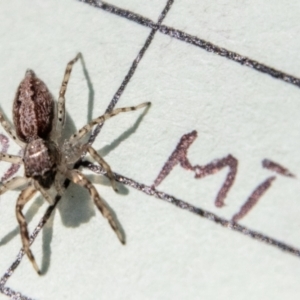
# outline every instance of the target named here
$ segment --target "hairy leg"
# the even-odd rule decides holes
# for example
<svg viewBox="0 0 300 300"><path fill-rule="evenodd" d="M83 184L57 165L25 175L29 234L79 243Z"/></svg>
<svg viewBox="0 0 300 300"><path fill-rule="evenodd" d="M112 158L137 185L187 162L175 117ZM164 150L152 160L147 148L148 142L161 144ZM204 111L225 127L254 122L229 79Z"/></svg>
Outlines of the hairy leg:
<svg viewBox="0 0 300 300"><path fill-rule="evenodd" d="M67 178L69 178L72 182L81 186L87 189L89 192L95 204L104 217L107 219L110 225L115 232L119 239L122 244L125 244L125 239L116 221L113 217L110 210L107 206L106 204L101 198L96 189L93 185L80 171L76 170L68 170L66 174L65 174Z"/></svg>
<svg viewBox="0 0 300 300"><path fill-rule="evenodd" d="M93 126L103 123L110 118L122 112L127 112L136 110L150 105L152 103L148 102L146 102L139 105L131 107L118 108L109 113L107 113L93 120L88 124L81 128L78 132L74 134L70 137L69 142L74 144L78 141L86 134L92 130Z"/></svg>
<svg viewBox="0 0 300 300"><path fill-rule="evenodd" d="M35 260L35 259L30 249L30 240L26 220L22 212L22 210L26 203L33 197L36 192L37 191L33 185L29 185L28 187L21 192L17 201L16 210L16 215L20 228L21 237L24 251L28 257L37 273L40 274L40 272Z"/></svg>
<svg viewBox="0 0 300 300"><path fill-rule="evenodd" d="M95 149L90 146L88 146L87 150L95 161L99 163L100 167L101 165L107 173L107 175L110 181L113 188L117 193L118 191L118 190L116 186L116 181L115 181L113 173L110 167L103 158L99 155Z"/></svg>
<svg viewBox="0 0 300 300"><path fill-rule="evenodd" d="M78 60L81 56L81 53L78 53L75 58L68 63L65 72L60 90L59 95L57 106L56 118L54 118L54 124L51 136L52 139L57 141L60 138L62 129L64 125L65 121L65 95L70 76L72 69L73 66Z"/></svg>
<svg viewBox="0 0 300 300"><path fill-rule="evenodd" d="M23 164L23 160L22 157L16 155L12 155L4 153L0 153L0 161L3 161L11 163L20 165Z"/></svg>
<svg viewBox="0 0 300 300"><path fill-rule="evenodd" d="M0 187L0 195L3 194L9 190L15 189L27 183L28 183L29 179L25 177L17 176L16 176L11 179L7 181L1 186Z"/></svg>

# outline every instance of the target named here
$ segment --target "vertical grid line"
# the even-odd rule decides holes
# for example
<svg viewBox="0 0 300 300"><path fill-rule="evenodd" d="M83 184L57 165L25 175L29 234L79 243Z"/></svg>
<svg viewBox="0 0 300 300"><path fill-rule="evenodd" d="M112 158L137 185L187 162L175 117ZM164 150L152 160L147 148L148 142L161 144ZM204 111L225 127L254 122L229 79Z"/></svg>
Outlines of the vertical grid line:
<svg viewBox="0 0 300 300"><path fill-rule="evenodd" d="M137 67L140 61L153 40L154 36L158 29L158 27L152 29L150 33L138 55L133 62L129 71L125 77L121 85L115 94L108 107L105 112L110 112L118 102L122 94L130 80L134 74ZM31 299L5 286L6 283L20 263L24 255L23 249L21 249L18 254L16 259L10 267L0 279L0 292L10 297L16 297L19 299L29 300ZM60 196L57 196L53 205L49 206L44 215L30 237L30 246L33 242L50 217L56 206L60 200ZM165 7L159 17L158 22L160 25L174 2L174 0L168 0ZM92 144L97 136L100 132L102 125L98 125L90 137L88 143ZM104 5L104 4L95 0L87 0L81 2L86 2L95 6L100 7ZM65 186L68 186L70 180L65 180ZM81 163L77 163L75 167L79 167Z"/></svg>
<svg viewBox="0 0 300 300"><path fill-rule="evenodd" d="M105 112L106 113L108 113L112 111L115 106L118 102L129 82L133 76L137 68L139 63L143 57L150 45L159 27L162 23L164 19L169 11L174 1L175 0L168 0L166 5L159 17L158 20L157 25L156 27L152 29L143 46L134 60L130 68L121 85L113 97L110 103ZM98 124L91 135L89 139L88 143L91 144L93 143L100 132L103 125L104 124ZM100 7L107 5L107 4L102 3ZM83 3L86 0L82 0Z"/></svg>

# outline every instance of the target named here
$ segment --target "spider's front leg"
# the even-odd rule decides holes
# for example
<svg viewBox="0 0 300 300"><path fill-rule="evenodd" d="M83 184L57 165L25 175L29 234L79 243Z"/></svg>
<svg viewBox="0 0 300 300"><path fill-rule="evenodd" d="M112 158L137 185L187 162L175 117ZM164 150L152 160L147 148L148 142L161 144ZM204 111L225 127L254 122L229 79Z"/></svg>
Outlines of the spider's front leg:
<svg viewBox="0 0 300 300"><path fill-rule="evenodd" d="M87 189L89 192L95 204L101 213L108 221L110 225L115 232L119 239L122 244L125 244L125 238L121 230L118 225L118 224L112 215L110 210L107 206L106 204L101 198L96 189L93 185L80 171L76 170L67 170L64 175L74 183L79 185Z"/></svg>
<svg viewBox="0 0 300 300"><path fill-rule="evenodd" d="M25 218L22 212L22 210L26 203L33 197L37 190L36 189L33 185L29 185L27 188L22 191L18 198L16 208L16 215L20 228L21 237L24 251L28 257L37 273L40 274L40 271L37 265L34 257L30 249L30 240L28 231L27 227L27 223Z"/></svg>
<svg viewBox="0 0 300 300"><path fill-rule="evenodd" d="M104 123L107 120L115 116L120 113L125 112L134 111L141 108L145 107L149 107L151 104L151 102L146 102L136 106L128 107L118 108L109 113L107 113L95 119L94 119L88 124L84 126L77 132L70 137L69 142L75 144L82 139L83 135L84 136L92 130L93 126Z"/></svg>

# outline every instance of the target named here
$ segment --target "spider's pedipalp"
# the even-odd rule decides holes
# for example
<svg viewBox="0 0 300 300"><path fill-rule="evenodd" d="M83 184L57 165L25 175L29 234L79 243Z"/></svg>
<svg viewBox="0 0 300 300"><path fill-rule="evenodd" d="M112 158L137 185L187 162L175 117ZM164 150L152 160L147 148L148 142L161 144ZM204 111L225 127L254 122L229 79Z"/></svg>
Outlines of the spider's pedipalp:
<svg viewBox="0 0 300 300"><path fill-rule="evenodd" d="M20 165L23 164L23 160L22 157L16 155L12 155L4 153L0 153L0 161L3 161L11 163Z"/></svg>
<svg viewBox="0 0 300 300"><path fill-rule="evenodd" d="M77 62L80 57L82 56L81 53L78 53L75 58L68 63L65 72L63 80L61 86L59 94L59 98L57 104L57 112L55 122L55 126L53 126L52 139L57 140L60 138L62 129L64 125L65 121L65 95L68 83L72 69L73 65Z"/></svg>
<svg viewBox="0 0 300 300"><path fill-rule="evenodd" d="M89 192L95 204L101 213L108 221L110 225L115 232L119 239L122 244L125 244L125 238L118 224L112 215L110 210L107 206L106 204L101 198L93 184L79 171L74 169L72 170L68 170L66 174L65 174L67 178L69 178L72 182L81 186L87 189Z"/></svg>
<svg viewBox="0 0 300 300"><path fill-rule="evenodd" d="M88 145L87 150L95 161L98 162L100 166L102 166L107 173L107 175L115 192L118 192L118 190L116 186L116 181L115 181L113 173L108 163L99 155L95 149Z"/></svg>
<svg viewBox="0 0 300 300"><path fill-rule="evenodd" d="M0 187L0 195L3 194L9 190L15 189L23 185L24 185L29 182L29 179L25 177L17 176L16 176L11 179L7 181L1 186Z"/></svg>
<svg viewBox="0 0 300 300"><path fill-rule="evenodd" d="M114 116L122 112L127 112L132 111L148 106L150 106L151 102L147 102L131 107L118 108L109 113L107 113L95 119L94 119L88 124L81 128L78 132L74 134L70 137L69 141L76 144L76 142L80 140L83 136L92 130L93 126L104 123L105 121Z"/></svg>
<svg viewBox="0 0 300 300"><path fill-rule="evenodd" d="M28 187L21 192L17 201L16 210L16 215L20 228L21 237L24 251L28 257L37 273L40 274L40 271L38 267L34 257L30 249L30 240L28 231L27 227L27 223L25 218L22 212L22 210L26 203L33 197L37 190L36 190L34 186L30 185Z"/></svg>

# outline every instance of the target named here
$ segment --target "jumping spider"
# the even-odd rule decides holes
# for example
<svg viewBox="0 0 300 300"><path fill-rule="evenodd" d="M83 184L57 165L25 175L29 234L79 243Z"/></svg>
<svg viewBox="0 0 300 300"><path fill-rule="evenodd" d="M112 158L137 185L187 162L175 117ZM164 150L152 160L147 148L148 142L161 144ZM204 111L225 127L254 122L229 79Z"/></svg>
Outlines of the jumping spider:
<svg viewBox="0 0 300 300"><path fill-rule="evenodd" d="M68 63L60 89L58 102L56 103L44 82L39 79L32 70L27 70L17 90L13 105L13 120L16 131L7 123L0 109L0 122L9 136L19 144L23 150L23 156L0 153L0 160L15 164L24 165L25 173L24 177L16 176L0 185L0 195L9 190L24 186L18 198L16 206L16 216L19 224L23 248L36 271L40 274L40 272L30 248L29 235L25 218L22 212L24 206L38 190L48 202L53 203L50 188L55 190L60 197L64 191L63 182L66 178L88 190L95 204L117 235L122 244L126 242L108 207L99 195L92 183L78 170L73 168L75 162L79 160L83 152L89 152L93 159L105 169L115 191L117 191L113 174L110 167L100 155L90 145L83 143L83 139L92 129L94 125L103 123L108 119L122 112L131 111L148 106L150 102L145 103L132 107L118 108L95 119L75 133L67 140L62 140L61 134L65 121L65 94L73 65L81 56L80 52L75 58Z"/></svg>

